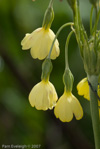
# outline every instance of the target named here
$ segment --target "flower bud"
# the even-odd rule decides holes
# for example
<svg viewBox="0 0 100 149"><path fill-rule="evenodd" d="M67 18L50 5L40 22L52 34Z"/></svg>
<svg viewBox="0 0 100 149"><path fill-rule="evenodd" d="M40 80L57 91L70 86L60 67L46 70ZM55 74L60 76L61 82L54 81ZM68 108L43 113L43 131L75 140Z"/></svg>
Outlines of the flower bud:
<svg viewBox="0 0 100 149"><path fill-rule="evenodd" d="M63 80L65 87L66 92L71 92L72 90L74 78L72 73L71 73L70 69L65 69L64 75L63 76Z"/></svg>
<svg viewBox="0 0 100 149"><path fill-rule="evenodd" d="M51 59L45 59L45 60L42 65L42 74L41 79L43 80L44 78L45 81L49 79L50 74L52 70L52 66L53 68L52 64Z"/></svg>
<svg viewBox="0 0 100 149"><path fill-rule="evenodd" d="M45 13L42 27L44 27L46 29L50 28L54 18L54 13L52 5L50 5L47 9Z"/></svg>

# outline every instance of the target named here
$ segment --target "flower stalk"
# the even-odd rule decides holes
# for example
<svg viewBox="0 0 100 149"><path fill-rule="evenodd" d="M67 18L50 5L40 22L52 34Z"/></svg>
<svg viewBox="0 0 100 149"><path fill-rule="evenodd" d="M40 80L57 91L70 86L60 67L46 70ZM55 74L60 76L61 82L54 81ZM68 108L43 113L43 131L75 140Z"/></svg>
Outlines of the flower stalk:
<svg viewBox="0 0 100 149"><path fill-rule="evenodd" d="M65 69L69 68L68 59L68 47L70 38L74 31L71 31L68 36L66 41L65 52Z"/></svg>
<svg viewBox="0 0 100 149"><path fill-rule="evenodd" d="M75 24L72 22L68 22L70 23L66 23L60 27L56 34L56 35L52 43L49 53L47 58L50 58L51 54L55 41L57 38L62 29L68 26L71 26Z"/></svg>
<svg viewBox="0 0 100 149"><path fill-rule="evenodd" d="M95 149L100 149L100 126L99 115L98 100L95 94L92 90L90 86L89 87L90 101L90 106L91 114L93 129L94 135L95 145ZM98 76L88 76L88 79L95 91L97 91L98 83Z"/></svg>
<svg viewBox="0 0 100 149"><path fill-rule="evenodd" d="M91 7L90 20L90 33L92 36L92 19L94 6Z"/></svg>

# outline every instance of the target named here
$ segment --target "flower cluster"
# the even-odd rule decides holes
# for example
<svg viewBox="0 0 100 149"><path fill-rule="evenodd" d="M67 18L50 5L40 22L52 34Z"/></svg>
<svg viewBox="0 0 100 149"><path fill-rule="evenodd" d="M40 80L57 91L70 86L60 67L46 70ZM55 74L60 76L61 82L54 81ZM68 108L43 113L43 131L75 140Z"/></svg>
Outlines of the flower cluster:
<svg viewBox="0 0 100 149"><path fill-rule="evenodd" d="M44 110L53 109L54 106L54 112L55 116L61 120L63 122L70 122L73 118L73 114L77 120L81 119L83 116L83 110L78 100L72 93L73 80L73 76L68 66L68 59L66 62L66 66L63 78L64 84L65 89L63 94L60 98L59 100L54 86L53 85L49 80L50 72L51 74L52 66L51 59L54 59L58 57L60 53L59 44L57 38L57 37L50 28L51 25L54 17L53 8L52 4L53 4L52 0L51 0L49 5L44 16L43 24L42 27L37 29L30 34L26 34L26 35L22 41L21 43L23 51L24 50L31 49L31 56L35 59L37 58L41 60L45 59L42 66L42 71L41 82L40 82L33 87L29 95L29 101L32 107L34 107L38 110ZM72 23L70 24L66 24L64 27L68 25L72 25ZM66 51L65 54L68 54ZM67 51L66 47L65 50ZM67 56L68 55L64 56L67 57ZM70 35L71 36L72 32Z"/></svg>
<svg viewBox="0 0 100 149"><path fill-rule="evenodd" d="M54 109L54 113L56 117L57 118L58 118L63 122L69 122L73 119L73 115L75 115L75 118L78 120L82 118L83 116L83 110L78 100L71 92L72 91L67 91L65 90L63 94L59 99L58 101L58 97L55 89L52 83L47 80L45 80L43 79L42 81L34 86L29 95L29 101L32 107L36 107L37 110L44 110L53 109L53 107L55 107Z"/></svg>

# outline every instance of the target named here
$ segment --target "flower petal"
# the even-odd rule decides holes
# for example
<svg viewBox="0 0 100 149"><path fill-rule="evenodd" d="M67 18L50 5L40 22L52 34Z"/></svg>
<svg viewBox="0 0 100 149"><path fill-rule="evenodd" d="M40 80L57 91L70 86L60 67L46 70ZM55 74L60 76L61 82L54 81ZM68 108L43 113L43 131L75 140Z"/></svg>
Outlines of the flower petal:
<svg viewBox="0 0 100 149"><path fill-rule="evenodd" d="M72 120L73 116L73 114L71 110L70 103L68 102L66 94L64 93L60 98L57 103L55 108L54 111L55 116L61 120L63 122L70 122Z"/></svg>
<svg viewBox="0 0 100 149"><path fill-rule="evenodd" d="M59 43L57 39L56 40L53 47L51 55L51 59L54 59L59 56L60 52L59 47ZM50 48L55 37L55 36L54 32L50 29L49 30L49 35L48 33L49 38L48 36L49 40L51 40L51 42L49 42L49 47L48 52L49 54Z"/></svg>
<svg viewBox="0 0 100 149"><path fill-rule="evenodd" d="M70 103L71 104L71 108L77 120L81 119L83 116L83 110L78 100L75 96L71 94L71 97L72 99Z"/></svg>
<svg viewBox="0 0 100 149"><path fill-rule="evenodd" d="M83 95L84 97L85 98L89 100L90 100L89 95L89 86L87 80L87 78L82 79L78 84L77 87L78 93L79 95Z"/></svg>
<svg viewBox="0 0 100 149"><path fill-rule="evenodd" d="M39 28L37 29L30 34L26 34L26 35L22 41L21 43L23 51L24 50L30 49L39 38L40 35L41 37L41 32L42 34L41 29L42 28Z"/></svg>
<svg viewBox="0 0 100 149"><path fill-rule="evenodd" d="M41 60L45 58L48 54L48 50L47 52L48 46L48 42L50 41L46 40L45 35L46 34L43 30L43 34L41 34L41 35L35 43L34 41L34 44L31 49L31 54L33 58L37 58Z"/></svg>
<svg viewBox="0 0 100 149"><path fill-rule="evenodd" d="M52 83L50 82L49 81L49 86L50 88L49 93L49 97L51 100L50 101L50 105L49 109L52 109L56 104L56 102L58 98L56 91Z"/></svg>

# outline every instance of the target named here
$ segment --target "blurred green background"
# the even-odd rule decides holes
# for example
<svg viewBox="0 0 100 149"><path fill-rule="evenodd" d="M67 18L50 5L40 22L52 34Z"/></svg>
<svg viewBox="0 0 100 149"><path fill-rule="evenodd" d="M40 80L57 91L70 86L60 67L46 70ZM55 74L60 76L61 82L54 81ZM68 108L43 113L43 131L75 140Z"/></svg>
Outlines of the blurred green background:
<svg viewBox="0 0 100 149"><path fill-rule="evenodd" d="M71 70L74 75L74 82L73 93L79 100L83 108L84 112L84 116L82 120L78 121L74 119L69 123L63 123L59 120L55 118L53 111L39 111L31 107L28 100L28 96L30 91L33 86L41 80L41 69L42 61L32 59L31 55L29 50L23 51L21 48L21 41L26 33L30 33L37 28L41 27L44 14L50 0L37 0L34 2L31 0L0 0L0 147L1 149L3 144L8 145L15 144L24 145L31 145L27 147L32 149L32 145L40 145L41 149L94 149L94 143L92 127L90 112L89 102L78 95L77 92L76 86L79 81L86 76L83 65L80 55L76 40L74 35L72 36L69 47L69 63ZM50 80L54 85L57 91L59 98L63 93L63 84L62 77L64 70L65 65L64 62L64 50L66 38L70 30L69 26L61 32L58 38L60 45L60 55L57 59L52 61L53 65L53 70L51 74ZM51 29L56 33L60 26L65 23L73 20L72 12L66 0L61 1L57 0L54 3L55 18L52 25ZM83 22L86 29L89 35L89 17L90 13L91 5L88 0L80 0L80 9Z"/></svg>

